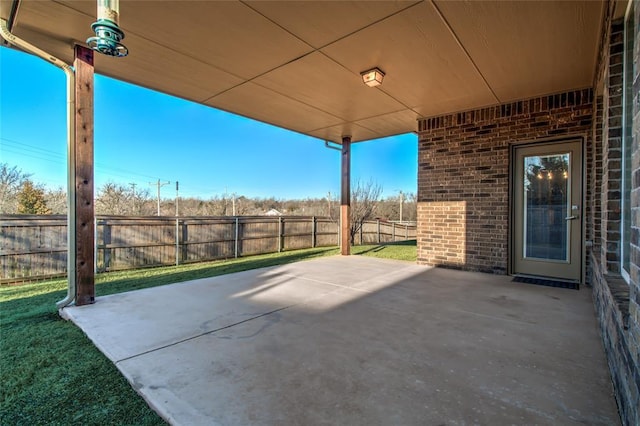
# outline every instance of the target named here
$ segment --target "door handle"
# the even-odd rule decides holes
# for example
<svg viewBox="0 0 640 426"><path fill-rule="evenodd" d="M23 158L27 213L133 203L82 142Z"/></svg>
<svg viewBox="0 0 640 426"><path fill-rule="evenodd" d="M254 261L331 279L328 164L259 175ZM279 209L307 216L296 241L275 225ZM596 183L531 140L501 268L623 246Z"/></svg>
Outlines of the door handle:
<svg viewBox="0 0 640 426"><path fill-rule="evenodd" d="M565 217L565 220L573 220L578 219L578 216L577 215L573 215L571 216Z"/></svg>

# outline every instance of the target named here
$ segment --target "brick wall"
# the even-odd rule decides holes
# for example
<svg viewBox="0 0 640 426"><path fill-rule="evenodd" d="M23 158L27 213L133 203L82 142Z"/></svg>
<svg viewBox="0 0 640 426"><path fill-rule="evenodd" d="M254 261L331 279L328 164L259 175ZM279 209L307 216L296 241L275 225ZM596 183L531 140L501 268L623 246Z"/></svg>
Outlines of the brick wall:
<svg viewBox="0 0 640 426"><path fill-rule="evenodd" d="M631 177L631 218L630 261L629 334L630 335L631 357L635 362L636 398L635 402L637 410L635 421L640 424L640 376L640 72L639 68L640 60L640 6L636 5L635 12L635 29L633 99L634 110L633 127L633 135Z"/></svg>
<svg viewBox="0 0 640 426"><path fill-rule="evenodd" d="M636 4L635 9L634 47L633 56L634 68L633 83L633 124L632 131L633 137L631 171L631 224L630 247L630 268L628 338L630 359L630 367L635 371L630 371L630 378L635 381L635 387L630 396L630 403L635 409L635 417L628 418L640 425L640 71L637 66L640 62L640 5Z"/></svg>
<svg viewBox="0 0 640 426"><path fill-rule="evenodd" d="M601 235L606 244L601 244L601 261L608 272L620 273L620 249L621 201L622 157L622 109L624 30L623 21L615 21L611 27L611 43L609 47L608 64L604 77L606 84L603 97L603 119L602 162L601 203L603 207L601 221Z"/></svg>
<svg viewBox="0 0 640 426"><path fill-rule="evenodd" d="M631 258L630 279L628 284L620 274L622 171L622 118L623 114L622 99L623 80L624 22L620 20L606 25L604 32L607 42L602 46L599 72L595 87L602 91L602 114L602 124L594 123L594 134L601 135L601 140L594 138L594 159L591 178L601 196L593 198L594 249L592 253L590 273L592 277L593 297L622 422L626 425L640 425L640 320L638 274L640 259L638 248L638 216L640 178L639 161L640 95L637 66L635 67L634 84L632 187L631 199L632 223L630 250ZM636 15L634 62L638 63L639 57L638 23L640 18L637 8ZM597 202L600 202L601 217L598 216ZM601 171L598 163L601 158Z"/></svg>
<svg viewBox="0 0 640 426"><path fill-rule="evenodd" d="M418 124L419 131L418 178L418 263L503 274L507 272L508 253L509 191L509 146L515 142L533 141L543 138L565 138L571 135L584 136L591 141L593 92L588 89L515 102L487 108L420 120Z"/></svg>
<svg viewBox="0 0 640 426"><path fill-rule="evenodd" d="M624 305L629 295L628 291L629 287L621 277L603 275L603 268L593 268L593 297L605 350L615 392L615 396L622 421L624 425L637 425L640 420L638 392L639 394L640 378L637 366L637 345L636 348L636 362L634 362L629 339L629 315L624 312L628 310ZM593 264L600 264L594 253L593 258Z"/></svg>
<svg viewBox="0 0 640 426"><path fill-rule="evenodd" d="M635 370L635 401L631 400L636 406L635 420L640 425L640 71L637 66L640 62L640 6L636 4L635 8L634 49L633 55L634 59L633 92L633 126L632 131L633 137L631 171L631 224L630 247L630 274L629 323L628 321L630 354Z"/></svg>
<svg viewBox="0 0 640 426"><path fill-rule="evenodd" d="M586 177L588 182L586 196L587 203L585 212L586 214L585 238L588 243L587 248L585 284L591 285L593 278L593 265L591 253L595 253L600 257L602 253L601 245L602 201L601 191L602 185L602 149L603 115L603 96L597 96L594 100L593 105L591 143L587 147L587 170Z"/></svg>
<svg viewBox="0 0 640 426"><path fill-rule="evenodd" d="M602 167L603 105L603 97L599 96L594 100L593 123L592 140L588 164L588 168L587 179L590 184L590 190L587 194L589 208L587 212L587 240L592 242L592 246L591 251L601 256L601 246L602 198L601 194L602 182Z"/></svg>

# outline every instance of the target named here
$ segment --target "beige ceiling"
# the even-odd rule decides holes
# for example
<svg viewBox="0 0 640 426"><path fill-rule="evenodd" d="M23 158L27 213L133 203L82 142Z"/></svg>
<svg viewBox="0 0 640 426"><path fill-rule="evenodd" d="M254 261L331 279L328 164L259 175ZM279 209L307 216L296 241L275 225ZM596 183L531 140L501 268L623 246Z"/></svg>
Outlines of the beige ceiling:
<svg viewBox="0 0 640 426"><path fill-rule="evenodd" d="M158 1L120 0L120 22L130 55L119 59L96 55L96 71L102 74L323 139L339 141L343 135L352 135L354 142L416 131L418 118L470 109L592 85L604 3L596 1L253 1ZM61 0L21 0L13 28L13 33L71 63L72 44L91 36L90 24L95 20L95 1ZM387 73L382 87L370 88L362 83L359 72L377 66ZM0 0L0 15L7 20L13 0Z"/></svg>

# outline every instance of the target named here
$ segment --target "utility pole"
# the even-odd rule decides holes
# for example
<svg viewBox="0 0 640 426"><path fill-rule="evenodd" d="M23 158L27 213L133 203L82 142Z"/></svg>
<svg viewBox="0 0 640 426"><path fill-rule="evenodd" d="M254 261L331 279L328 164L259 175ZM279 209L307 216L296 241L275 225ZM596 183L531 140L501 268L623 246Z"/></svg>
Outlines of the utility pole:
<svg viewBox="0 0 640 426"><path fill-rule="evenodd" d="M149 185L156 185L157 187L157 216L160 216L160 190L162 186L168 185L171 183L170 181L162 182L158 178L157 182L149 182Z"/></svg>
<svg viewBox="0 0 640 426"><path fill-rule="evenodd" d="M328 212L327 216L330 217L331 217L331 192L329 191L327 195L328 207Z"/></svg>
<svg viewBox="0 0 640 426"><path fill-rule="evenodd" d="M176 190L175 209L175 216L177 217L179 214L179 209L178 205L179 201L179 183L180 182L176 181Z"/></svg>

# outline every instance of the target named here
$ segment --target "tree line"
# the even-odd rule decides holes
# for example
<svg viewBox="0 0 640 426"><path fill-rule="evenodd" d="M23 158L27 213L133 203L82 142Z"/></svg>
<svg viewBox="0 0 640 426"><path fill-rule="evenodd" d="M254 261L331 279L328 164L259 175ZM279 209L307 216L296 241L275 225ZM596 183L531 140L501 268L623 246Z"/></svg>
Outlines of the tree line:
<svg viewBox="0 0 640 426"><path fill-rule="evenodd" d="M244 216L263 215L269 212L273 214L311 216L339 217L340 203L338 196L329 194L323 198L290 199L264 198L256 198L232 194L220 194L207 199L192 197L160 200L160 216L175 216L177 200L177 213L181 216ZM6 163L0 163L0 214L66 214L66 188L51 189L32 179L32 175ZM352 185L351 198L352 221L356 222L356 227L352 229L352 233L358 232L357 223L373 218L395 221L401 220L408 221L416 221L416 203L415 194L407 193L381 198L382 186L374 181L356 183ZM128 186L113 182L109 182L96 189L95 212L100 215L148 216L157 215L157 199L153 197L148 189L137 189L134 185Z"/></svg>

